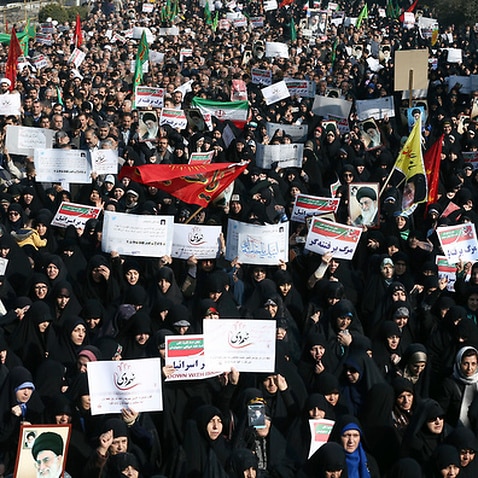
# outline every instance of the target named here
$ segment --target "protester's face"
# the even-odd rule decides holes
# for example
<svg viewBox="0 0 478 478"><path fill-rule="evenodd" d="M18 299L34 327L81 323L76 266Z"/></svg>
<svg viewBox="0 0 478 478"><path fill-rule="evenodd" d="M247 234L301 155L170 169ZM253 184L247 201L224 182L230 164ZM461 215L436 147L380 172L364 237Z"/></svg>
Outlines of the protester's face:
<svg viewBox="0 0 478 478"><path fill-rule="evenodd" d="M325 399L333 406L336 406L339 400L340 396L339 392L337 390L336 392L332 392L324 395Z"/></svg>
<svg viewBox="0 0 478 478"><path fill-rule="evenodd" d="M352 384L354 384L358 382L360 378L360 373L356 370L350 367L346 369L346 376L348 381Z"/></svg>
<svg viewBox="0 0 478 478"><path fill-rule="evenodd" d="M90 361L88 358L82 355L80 355L77 360L77 367L79 372L82 373L86 373L87 371L87 366Z"/></svg>
<svg viewBox="0 0 478 478"><path fill-rule="evenodd" d="M124 476L130 478L139 478L139 473L132 465L128 465L125 469L122 470L122 476Z"/></svg>
<svg viewBox="0 0 478 478"><path fill-rule="evenodd" d="M100 317L88 317L86 318L85 317L85 322L86 322L89 329L92 330L99 326L101 319Z"/></svg>
<svg viewBox="0 0 478 478"><path fill-rule="evenodd" d="M71 339L74 344L78 346L83 344L83 342L86 336L86 329L84 325L80 324L73 329L73 330L70 335Z"/></svg>
<svg viewBox="0 0 478 478"><path fill-rule="evenodd" d="M54 264L50 263L49 265L48 263L46 270L46 274L50 280L53 280L57 278L60 272L58 267Z"/></svg>
<svg viewBox="0 0 478 478"><path fill-rule="evenodd" d="M223 428L222 420L219 416L215 415L208 423L206 429L207 432L210 439L214 441L215 440L221 435Z"/></svg>
<svg viewBox="0 0 478 478"><path fill-rule="evenodd" d="M131 269L126 272L125 277L129 285L133 285L132 286L137 284L139 279L139 272L133 269Z"/></svg>
<svg viewBox="0 0 478 478"><path fill-rule="evenodd" d="M468 297L467 301L467 305L470 310L474 312L476 312L478 309L478 294L472 294Z"/></svg>
<svg viewBox="0 0 478 478"><path fill-rule="evenodd" d="M392 264L386 264L382 266L381 270L382 276L386 279L391 279L393 276L394 272L394 268Z"/></svg>
<svg viewBox="0 0 478 478"><path fill-rule="evenodd" d="M476 453L474 450L468 449L461 449L460 452L460 463L462 467L466 467L467 466L475 459Z"/></svg>
<svg viewBox="0 0 478 478"><path fill-rule="evenodd" d="M137 334L135 337L135 341L140 345L145 345L146 343L149 339L150 335L146 333L141 333L143 334Z"/></svg>
<svg viewBox="0 0 478 478"><path fill-rule="evenodd" d="M272 318L276 317L278 310L278 306L275 304L269 304L265 306L265 308L269 313Z"/></svg>
<svg viewBox="0 0 478 478"><path fill-rule="evenodd" d="M0 350L0 364L5 364L7 356L7 350Z"/></svg>
<svg viewBox="0 0 478 478"><path fill-rule="evenodd" d="M38 329L40 333L44 333L47 329L50 323L49 321L44 321L38 324Z"/></svg>
<svg viewBox="0 0 478 478"><path fill-rule="evenodd" d="M400 342L400 337L397 335L393 335L389 337L387 337L387 343L390 350L395 350L397 349Z"/></svg>
<svg viewBox="0 0 478 478"><path fill-rule="evenodd" d="M59 310L64 310L69 302L71 300L70 299L69 295L65 295L65 293L60 293L60 295L56 297L56 301L57 307Z"/></svg>
<svg viewBox="0 0 478 478"><path fill-rule="evenodd" d="M18 403L27 403L29 400L33 392L32 388L23 388L15 392L15 396Z"/></svg>
<svg viewBox="0 0 478 478"><path fill-rule="evenodd" d="M209 291L208 297L215 302L217 302L220 298L222 294L222 292L218 291L211 291L210 293Z"/></svg>
<svg viewBox="0 0 478 478"><path fill-rule="evenodd" d="M472 355L467 357L462 358L460 365L460 369L463 376L467 377L471 377L476 374L478 367L478 359L476 355Z"/></svg>
<svg viewBox="0 0 478 478"><path fill-rule="evenodd" d="M54 478L58 478L61 476L62 466L62 456L56 454L50 450L43 450L38 453L36 459L37 477Z"/></svg>
<svg viewBox="0 0 478 478"><path fill-rule="evenodd" d="M283 297L287 296L287 295L290 291L292 286L293 285L289 283L279 284L279 289Z"/></svg>
<svg viewBox="0 0 478 478"><path fill-rule="evenodd" d="M169 289L171 286L171 282L164 278L160 278L162 279L159 279L158 284L159 288L163 294L166 294Z"/></svg>
<svg viewBox="0 0 478 478"><path fill-rule="evenodd" d="M83 395L81 396L80 397L80 404L83 409L87 411L90 410L91 406L91 402L90 395Z"/></svg>
<svg viewBox="0 0 478 478"><path fill-rule="evenodd" d="M308 410L308 412L309 418L314 419L323 419L325 416L325 411L316 406L311 409Z"/></svg>
<svg viewBox="0 0 478 478"><path fill-rule="evenodd" d="M60 413L62 414L55 415L55 424L60 425L65 425L71 423L72 417L69 415L65 413Z"/></svg>
<svg viewBox="0 0 478 478"><path fill-rule="evenodd" d="M347 453L353 453L358 447L360 443L360 432L357 430L349 430L344 432L341 437L341 441L342 445Z"/></svg>
<svg viewBox="0 0 478 478"><path fill-rule="evenodd" d="M256 468L250 467L244 470L243 471L243 478L256 478L257 474Z"/></svg>
<svg viewBox="0 0 478 478"><path fill-rule="evenodd" d="M329 264L328 271L332 274L334 274L338 268L340 264L337 260L332 259Z"/></svg>
<svg viewBox="0 0 478 478"><path fill-rule="evenodd" d="M264 387L269 394L275 394L278 390L278 389L274 375L269 375L263 382Z"/></svg>
<svg viewBox="0 0 478 478"><path fill-rule="evenodd" d="M460 472L460 468L453 464L451 464L447 466L447 467L440 470L440 476L443 478L454 478L458 476Z"/></svg>
<svg viewBox="0 0 478 478"><path fill-rule="evenodd" d="M324 355L325 351L325 347L321 345L315 345L309 349L310 354L315 361L317 362L321 360Z"/></svg>
<svg viewBox="0 0 478 478"><path fill-rule="evenodd" d="M413 405L414 397L412 393L407 391L403 391L396 399L396 403L399 409L406 412L410 411Z"/></svg>
<svg viewBox="0 0 478 478"><path fill-rule="evenodd" d="M406 301L407 298L406 295L405 291L401 289L398 289L392 293L392 300L393 302L402 301Z"/></svg>
<svg viewBox="0 0 478 478"><path fill-rule="evenodd" d="M325 471L325 478L341 478L343 470L337 470L335 471Z"/></svg>
<svg viewBox="0 0 478 478"><path fill-rule="evenodd" d="M109 449L109 451L111 455L115 455L121 453L125 453L127 452L128 444L128 438L125 436L121 437L114 438L112 443Z"/></svg>
<svg viewBox="0 0 478 478"><path fill-rule="evenodd" d="M253 277L256 282L259 282L265 279L266 277L266 273L264 269L260 268L256 268L253 272Z"/></svg>
<svg viewBox="0 0 478 478"><path fill-rule="evenodd" d="M349 325L350 326L352 319L350 316L343 316L337 318L337 327L339 331L342 331L348 329Z"/></svg>

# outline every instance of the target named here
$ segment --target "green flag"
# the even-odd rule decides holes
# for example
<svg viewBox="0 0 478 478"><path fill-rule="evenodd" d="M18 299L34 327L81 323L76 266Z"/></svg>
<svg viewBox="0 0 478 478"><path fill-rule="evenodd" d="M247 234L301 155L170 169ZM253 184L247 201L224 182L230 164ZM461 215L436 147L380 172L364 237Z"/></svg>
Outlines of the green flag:
<svg viewBox="0 0 478 478"><path fill-rule="evenodd" d="M206 1L204 9L204 15L205 21L207 25L212 25L213 23L209 4L209 0L206 0Z"/></svg>
<svg viewBox="0 0 478 478"><path fill-rule="evenodd" d="M291 38L291 42L293 42L297 40L297 32L295 22L293 17L292 16L290 23L290 27L291 31L290 34Z"/></svg>
<svg viewBox="0 0 478 478"><path fill-rule="evenodd" d="M368 19L368 6L366 2L364 6L362 9L356 22L356 28L360 28L361 24L364 19Z"/></svg>
<svg viewBox="0 0 478 478"><path fill-rule="evenodd" d="M215 33L218 27L219 18L218 17L219 12L216 9L216 13L212 24L212 28Z"/></svg>
<svg viewBox="0 0 478 478"><path fill-rule="evenodd" d="M56 86L57 98L57 103L63 106L64 105L61 92L58 86Z"/></svg>
<svg viewBox="0 0 478 478"><path fill-rule="evenodd" d="M338 43L338 39L336 36L333 46L331 56L332 67L334 66L336 59L337 49Z"/></svg>
<svg viewBox="0 0 478 478"><path fill-rule="evenodd" d="M135 70L133 80L133 91L135 91L136 86L140 85L142 81L143 77L143 66L149 58L149 47L146 39L146 35L144 30L143 30L136 57L135 64Z"/></svg>

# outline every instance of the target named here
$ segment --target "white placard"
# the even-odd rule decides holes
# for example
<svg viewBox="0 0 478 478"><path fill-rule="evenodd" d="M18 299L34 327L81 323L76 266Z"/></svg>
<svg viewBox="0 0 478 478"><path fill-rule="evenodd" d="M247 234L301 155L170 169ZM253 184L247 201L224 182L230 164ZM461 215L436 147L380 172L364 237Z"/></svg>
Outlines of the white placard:
<svg viewBox="0 0 478 478"><path fill-rule="evenodd" d="M357 117L360 121L364 121L372 117L376 119L382 119L386 116L390 118L395 116L395 110L393 96L388 96L379 98L367 100L357 100L355 104L356 106Z"/></svg>
<svg viewBox="0 0 478 478"><path fill-rule="evenodd" d="M270 105L275 103L283 99L290 97L290 93L284 80L276 83L261 89L262 94L264 98L266 105Z"/></svg>
<svg viewBox="0 0 478 478"><path fill-rule="evenodd" d="M149 45L155 41L155 38L153 34L150 29L146 27L142 27L134 26L133 28L132 35L133 39L135 39L140 40L142 36L143 30L145 33L146 39Z"/></svg>
<svg viewBox="0 0 478 478"><path fill-rule="evenodd" d="M36 180L40 182L62 182L83 184L87 184L91 182L91 168L87 152L80 150L50 149L37 149L34 150L34 161L36 173Z"/></svg>
<svg viewBox="0 0 478 478"><path fill-rule="evenodd" d="M171 251L173 234L173 216L161 216L128 214L109 211L104 211L104 218L102 240L102 250L105 252L117 251L120 255L126 255L146 257L160 257L166 255L171 255Z"/></svg>
<svg viewBox="0 0 478 478"><path fill-rule="evenodd" d="M296 167L301 168L303 160L303 151L304 145L301 143L283 144L275 145L265 145L259 142L256 146L256 163L260 168L267 169L271 169L274 162L277 164L280 169L291 167Z"/></svg>
<svg viewBox="0 0 478 478"><path fill-rule="evenodd" d="M162 411L163 407L161 379L161 358L147 358L142 359L115 361L97 361L88 363L88 377L89 393L91 401L91 415L120 413L123 408L131 408L137 412L147 412Z"/></svg>
<svg viewBox="0 0 478 478"><path fill-rule="evenodd" d="M317 115L325 117L325 116L330 115L348 119L350 112L353 103L344 99L328 97L316 95L314 101L312 108L312 112Z"/></svg>
<svg viewBox="0 0 478 478"><path fill-rule="evenodd" d="M275 10L279 7L278 6L277 0L264 0L264 11L266 12Z"/></svg>
<svg viewBox="0 0 478 478"><path fill-rule="evenodd" d="M86 53L85 53L81 50L77 48L76 47L68 59L68 63L70 63L74 64L78 69L80 65L81 65L84 60L86 56Z"/></svg>
<svg viewBox="0 0 478 478"><path fill-rule="evenodd" d="M436 231L443 251L447 259L450 264L455 264L461 261L465 262L478 260L478 246L475 225L470 223L456 225L443 227L438 227Z"/></svg>
<svg viewBox="0 0 478 478"><path fill-rule="evenodd" d="M98 149L100 150L95 150L90 153L91 158L92 170L99 174L117 174L118 170L118 151L109 149Z"/></svg>
<svg viewBox="0 0 478 478"><path fill-rule="evenodd" d="M310 419L309 422L311 436L309 454L309 458L322 446L328 441L330 435L334 425L335 421L327 419Z"/></svg>
<svg viewBox="0 0 478 478"><path fill-rule="evenodd" d="M0 276L4 276L9 262L9 260L5 258L0 258Z"/></svg>
<svg viewBox="0 0 478 478"><path fill-rule="evenodd" d="M251 71L251 76L252 80L251 80L253 84L266 85L271 85L272 83L272 71L270 70L260 69L256 68L252 68Z"/></svg>
<svg viewBox="0 0 478 478"><path fill-rule="evenodd" d="M204 352L204 339L202 334L187 335L169 336L165 336L165 361L166 365L172 365L175 369L174 373L164 380L165 382L174 381L203 379L219 375L223 372L214 372L206 370L206 358Z"/></svg>
<svg viewBox="0 0 478 478"><path fill-rule="evenodd" d="M220 251L220 242L221 226L193 224L182 224L174 223L173 244L171 254L172 258L187 259L193 255L198 259L215 259L218 255Z"/></svg>
<svg viewBox="0 0 478 478"><path fill-rule="evenodd" d="M447 50L448 54L447 55L447 62L450 63L462 63L462 49L456 48L446 48L443 50Z"/></svg>
<svg viewBox="0 0 478 478"><path fill-rule="evenodd" d="M20 94L15 92L16 93L7 93L0 95L0 116L7 116L12 115L17 116L21 115L21 98Z"/></svg>
<svg viewBox="0 0 478 478"><path fill-rule="evenodd" d="M162 64L164 61L164 53L155 51L154 50L150 50L149 53L149 61L153 64Z"/></svg>
<svg viewBox="0 0 478 478"><path fill-rule="evenodd" d="M57 211L50 225L65 228L72 225L76 228L84 228L88 219L98 219L102 209L98 207L90 206L79 204L64 202L62 202Z"/></svg>
<svg viewBox="0 0 478 478"><path fill-rule="evenodd" d="M348 226L314 217L307 236L305 248L310 251L315 252L322 255L329 252L333 254L333 258L350 260L352 259L360 239L362 232L362 228Z"/></svg>
<svg viewBox="0 0 478 478"><path fill-rule="evenodd" d="M158 108L162 108L164 105L164 96L165 90L162 88L157 88L141 86L137 86L135 92L135 104L136 108L147 107Z"/></svg>
<svg viewBox="0 0 478 478"><path fill-rule="evenodd" d="M274 58L279 57L289 59L289 53L288 46L286 43L278 42L266 42L266 47L265 56L268 58Z"/></svg>
<svg viewBox="0 0 478 478"><path fill-rule="evenodd" d="M334 198L320 197L303 194L298 194L295 199L291 217L292 222L293 221L304 223L308 217L334 213L336 212L340 203L340 198Z"/></svg>
<svg viewBox="0 0 478 478"><path fill-rule="evenodd" d="M35 148L51 149L53 145L55 131L49 129L9 125L6 128L6 148L10 154L17 154L33 156Z"/></svg>
<svg viewBox="0 0 478 478"><path fill-rule="evenodd" d="M159 31L159 36L179 36L179 28L177 27L169 27L167 28L160 28Z"/></svg>
<svg viewBox="0 0 478 478"><path fill-rule="evenodd" d="M248 264L278 265L281 261L288 262L289 222L269 225L259 225L244 223L230 219L228 220L228 230L226 248L226 259L231 261L238 256L240 262Z"/></svg>
<svg viewBox="0 0 478 478"><path fill-rule="evenodd" d="M172 128L181 130L187 128L187 118L185 113L183 110L179 110L167 108L163 108L161 112L160 121L160 125L169 124Z"/></svg>
<svg viewBox="0 0 478 478"><path fill-rule="evenodd" d="M246 372L271 373L275 371L276 320L248 320L223 319L219 320L203 320L204 338L204 349L207 360L207 370L229 370L233 366L240 372Z"/></svg>
<svg viewBox="0 0 478 478"><path fill-rule="evenodd" d="M306 141L308 133L308 124L296 125L292 124L292 125L287 124L273 123L266 123L267 135L271 138L273 137L277 130L282 130L286 135L290 136L293 142L298 143L302 143Z"/></svg>
<svg viewBox="0 0 478 478"><path fill-rule="evenodd" d="M291 96L296 95L303 98L314 98L316 91L316 86L315 82L311 81L291 78L285 78L284 80L286 84Z"/></svg>

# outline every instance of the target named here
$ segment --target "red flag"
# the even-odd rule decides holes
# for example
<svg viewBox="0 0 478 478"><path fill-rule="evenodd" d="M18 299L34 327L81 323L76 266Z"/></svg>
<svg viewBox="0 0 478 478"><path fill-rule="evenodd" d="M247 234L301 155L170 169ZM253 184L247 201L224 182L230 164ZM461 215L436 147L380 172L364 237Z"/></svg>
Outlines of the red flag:
<svg viewBox="0 0 478 478"><path fill-rule="evenodd" d="M282 0L282 1L279 6L279 8L281 8L291 4L294 3L294 0Z"/></svg>
<svg viewBox="0 0 478 478"><path fill-rule="evenodd" d="M149 186L154 186L166 192L188 204L195 204L202 207L206 207L212 201L232 183L247 167L249 163L215 163L203 165L163 164L156 165L152 164L133 167L123 166L119 174L119 178L128 177L138 183Z"/></svg>
<svg viewBox="0 0 478 478"><path fill-rule="evenodd" d="M428 204L436 202L438 194L438 190L440 167L441 162L442 146L444 135L442 135L430 148L424 155L424 162L428 186Z"/></svg>
<svg viewBox="0 0 478 478"><path fill-rule="evenodd" d="M82 45L83 41L82 31L81 26L81 21L80 16L78 13L76 17L75 29L74 38L75 46L78 48Z"/></svg>
<svg viewBox="0 0 478 478"><path fill-rule="evenodd" d="M7 62L6 64L5 77L9 79L11 83L9 89L11 92L15 87L17 75L17 64L18 58L23 54L22 49L19 42L16 34L15 27L12 27L12 30L9 48Z"/></svg>

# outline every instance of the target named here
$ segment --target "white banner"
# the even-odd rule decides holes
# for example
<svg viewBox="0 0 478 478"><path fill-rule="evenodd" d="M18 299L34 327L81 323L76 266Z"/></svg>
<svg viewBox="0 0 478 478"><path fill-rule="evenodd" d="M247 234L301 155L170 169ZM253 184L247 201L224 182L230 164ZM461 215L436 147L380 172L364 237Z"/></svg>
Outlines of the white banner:
<svg viewBox="0 0 478 478"><path fill-rule="evenodd" d="M115 361L97 361L88 363L88 381L92 415L120 413L123 408L130 408L138 412L147 412L162 411L163 407L161 379L161 358L142 359Z"/></svg>
<svg viewBox="0 0 478 478"><path fill-rule="evenodd" d="M184 224L174 223L173 242L171 254L172 258L187 259L193 255L198 259L215 259L218 255L220 251L220 242L221 226L193 224Z"/></svg>
<svg viewBox="0 0 478 478"><path fill-rule="evenodd" d="M258 142L256 153L256 163L258 167L265 169L271 169L273 163L277 163L278 167L282 169L290 167L296 167L301 168L303 160L303 149L304 145L302 143L298 143L274 145L265 145Z"/></svg>
<svg viewBox="0 0 478 478"><path fill-rule="evenodd" d="M223 319L219 320L203 320L204 336L204 349L207 360L207 370L229 370L232 366L240 372L247 372L270 373L274 372L275 366L276 320L248 320Z"/></svg>
<svg viewBox="0 0 478 478"><path fill-rule="evenodd" d="M91 182L91 168L87 151L77 150L53 149L37 149L34 150L34 161L36 173L36 180L40 182L69 183L87 184Z"/></svg>
<svg viewBox="0 0 478 478"><path fill-rule="evenodd" d="M353 103L344 99L335 98L316 95L314 101L312 108L312 112L317 115L325 117L325 116L330 115L348 119L350 112Z"/></svg>
<svg viewBox="0 0 478 478"><path fill-rule="evenodd" d="M291 219L293 221L304 223L307 217L313 216L317 216L336 212L340 202L340 198L332 198L320 197L303 194L299 194L295 199Z"/></svg>
<svg viewBox="0 0 478 478"><path fill-rule="evenodd" d="M303 143L306 141L308 133L308 125L306 124L301 125L272 123L266 123L267 135L271 138L273 137L277 130L282 130L286 135L290 136L293 142L298 143Z"/></svg>
<svg viewBox="0 0 478 478"><path fill-rule="evenodd" d="M21 115L21 97L19 93L8 93L0 95L0 116L7 116L12 115L17 116Z"/></svg>
<svg viewBox="0 0 478 478"><path fill-rule="evenodd" d="M90 219L97 219L101 212L101 208L73 203L62 202L53 219L50 225L65 228L72 224L76 228L84 228L86 223Z"/></svg>
<svg viewBox="0 0 478 478"><path fill-rule="evenodd" d="M91 152L90 154L91 158L92 170L99 174L117 174L118 170L118 151L109 149L100 149Z"/></svg>
<svg viewBox="0 0 478 478"><path fill-rule="evenodd" d="M228 230L226 248L226 259L231 261L238 256L240 262L247 264L278 265L281 260L288 263L289 226L288 222L270 225L259 225L244 223L230 219L228 220Z"/></svg>
<svg viewBox="0 0 478 478"><path fill-rule="evenodd" d="M160 121L160 125L169 124L172 128L181 130L187 128L187 118L185 113L183 110L179 110L167 108L163 108L161 112Z"/></svg>
<svg viewBox="0 0 478 478"><path fill-rule="evenodd" d="M139 215L104 211L104 218L102 240L102 250L105 252L117 251L120 255L126 255L148 257L160 257L166 255L171 255L174 218L169 216Z"/></svg>
<svg viewBox="0 0 478 478"><path fill-rule="evenodd" d="M151 87L137 86L135 92L135 105L137 109L143 107L162 108L164 105L164 88L155 88Z"/></svg>
<svg viewBox="0 0 478 478"><path fill-rule="evenodd" d="M216 151L214 149L213 151L203 152L197 152L191 153L191 155L189 159L188 164L210 164L215 155Z"/></svg>
<svg viewBox="0 0 478 478"><path fill-rule="evenodd" d="M86 55L83 51L77 48L75 48L70 56L68 60L68 63L70 63L74 64L76 68L80 68L79 67L85 59Z"/></svg>
<svg viewBox="0 0 478 478"><path fill-rule="evenodd" d="M289 59L289 53L288 46L286 43L276 42L266 42L266 47L265 56L268 58L274 58L279 57Z"/></svg>
<svg viewBox="0 0 478 478"><path fill-rule="evenodd" d="M332 253L334 258L351 260L352 259L361 236L363 229L357 227L347 226L342 224L324 220L319 218L313 218L307 237L305 248L310 251L315 252L322 255L328 252Z"/></svg>
<svg viewBox="0 0 478 478"><path fill-rule="evenodd" d="M291 96L294 95L305 98L314 98L316 90L316 85L314 81L303 80L291 78L285 78L284 80L286 84Z"/></svg>
<svg viewBox="0 0 478 478"><path fill-rule="evenodd" d="M466 262L470 261L471 262L478 260L478 246L475 225L470 223L456 225L443 227L438 227L436 231L443 251L447 259L450 264L455 264L461 261Z"/></svg>
<svg viewBox="0 0 478 478"><path fill-rule="evenodd" d="M369 118L382 119L386 116L390 118L395 116L395 111L393 95L385 97L367 100L356 100L355 104L356 106L357 117L360 121L364 121Z"/></svg>
<svg viewBox="0 0 478 478"><path fill-rule="evenodd" d="M271 85L261 89L262 94L264 98L266 105L270 105L275 103L283 99L290 97L290 93L284 80Z"/></svg>
<svg viewBox="0 0 478 478"><path fill-rule="evenodd" d="M6 137L5 144L7 151L11 154L18 154L22 155L33 156L35 148L46 149L52 149L55 131L48 129L20 126L6 125Z"/></svg>
<svg viewBox="0 0 478 478"><path fill-rule="evenodd" d="M272 71L270 70L260 69L256 68L252 68L251 71L252 83L255 84L266 85L271 85L272 83Z"/></svg>
<svg viewBox="0 0 478 478"><path fill-rule="evenodd" d="M204 338L202 334L189 335L165 336L165 364L174 366L175 371L172 375L165 379L165 382L174 381L203 379L219 375L223 372L214 372L206 370L206 358L204 352Z"/></svg>

